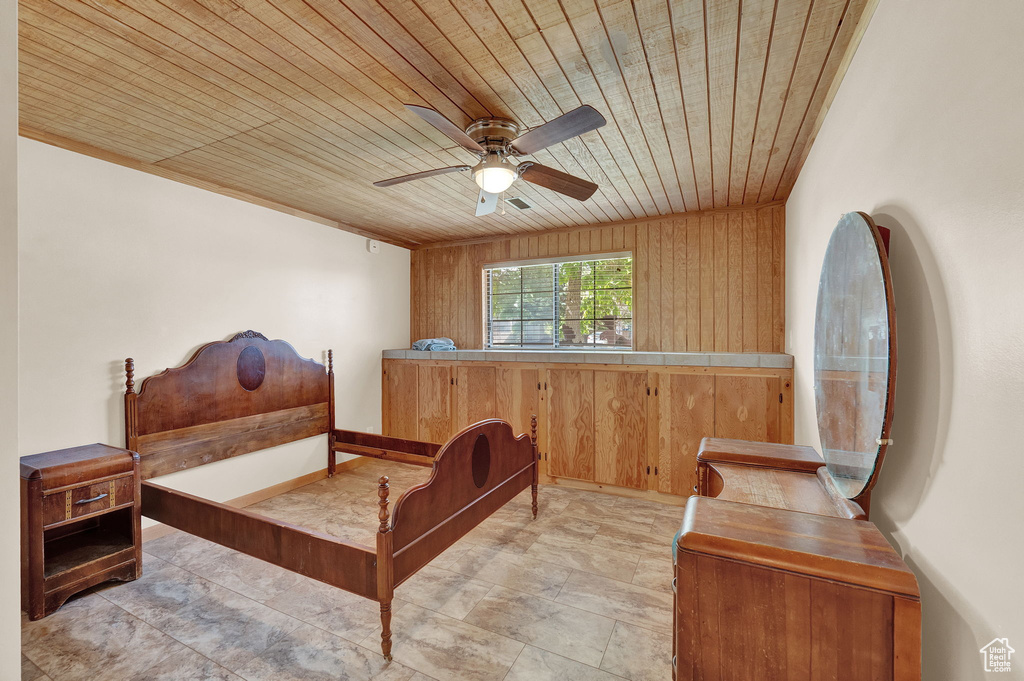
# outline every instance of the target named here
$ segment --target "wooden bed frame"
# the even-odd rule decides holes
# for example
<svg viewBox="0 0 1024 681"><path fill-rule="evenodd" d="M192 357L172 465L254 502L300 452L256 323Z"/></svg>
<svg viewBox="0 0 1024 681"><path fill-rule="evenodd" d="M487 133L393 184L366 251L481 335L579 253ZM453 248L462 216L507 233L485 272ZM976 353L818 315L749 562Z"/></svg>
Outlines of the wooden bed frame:
<svg viewBox="0 0 1024 681"><path fill-rule="evenodd" d="M381 650L391 660L391 605L395 588L527 487L532 489L532 514L537 515L538 470L535 415L531 435L515 437L510 424L494 418L469 426L442 445L334 429L333 353L328 350L328 366L300 357L288 343L248 330L230 339L203 345L185 364L145 379L136 394L133 359L126 359L125 423L127 448L141 455L143 516L380 603L382 628ZM328 476L335 473L336 451L432 467L429 480L406 491L389 511L388 476L379 478L378 527L375 549L148 482L148 478L322 434L328 434Z"/></svg>

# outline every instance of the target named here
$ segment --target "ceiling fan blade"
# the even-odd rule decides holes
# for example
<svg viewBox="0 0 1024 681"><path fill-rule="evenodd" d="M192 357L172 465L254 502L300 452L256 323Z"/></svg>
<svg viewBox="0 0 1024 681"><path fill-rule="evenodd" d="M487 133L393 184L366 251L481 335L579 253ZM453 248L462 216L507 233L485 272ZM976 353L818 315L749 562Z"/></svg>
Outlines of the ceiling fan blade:
<svg viewBox="0 0 1024 681"><path fill-rule="evenodd" d="M481 190L476 207L476 216L481 216L493 213L497 208L498 195Z"/></svg>
<svg viewBox="0 0 1024 681"><path fill-rule="evenodd" d="M438 112L432 109L415 105L405 104L406 108L415 113L438 130L466 149L475 153L482 153L486 150L466 134L462 129Z"/></svg>
<svg viewBox="0 0 1024 681"><path fill-rule="evenodd" d="M536 128L524 134L512 142L512 147L515 152L521 155L531 154L550 146L604 126L606 121L602 114L589 105L583 105Z"/></svg>
<svg viewBox="0 0 1024 681"><path fill-rule="evenodd" d="M523 168L520 172L520 177L527 182L549 189L578 200L584 201L590 198L598 189L598 185L583 179L573 176L550 167L534 163L523 163L518 167Z"/></svg>
<svg viewBox="0 0 1024 681"><path fill-rule="evenodd" d="M467 165L455 166L437 169L410 174L375 182L372 184L377 187L386 187L401 183L449 173L468 171L471 167Z"/></svg>

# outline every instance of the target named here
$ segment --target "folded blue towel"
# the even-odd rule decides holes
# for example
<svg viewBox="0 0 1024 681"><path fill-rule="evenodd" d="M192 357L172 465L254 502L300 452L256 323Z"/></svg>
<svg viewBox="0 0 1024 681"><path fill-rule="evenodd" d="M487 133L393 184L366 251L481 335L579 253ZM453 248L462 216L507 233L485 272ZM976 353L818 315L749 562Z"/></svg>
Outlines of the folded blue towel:
<svg viewBox="0 0 1024 681"><path fill-rule="evenodd" d="M424 339L415 341L412 345L412 350L421 351L456 351L456 347L452 339L445 337L440 338Z"/></svg>

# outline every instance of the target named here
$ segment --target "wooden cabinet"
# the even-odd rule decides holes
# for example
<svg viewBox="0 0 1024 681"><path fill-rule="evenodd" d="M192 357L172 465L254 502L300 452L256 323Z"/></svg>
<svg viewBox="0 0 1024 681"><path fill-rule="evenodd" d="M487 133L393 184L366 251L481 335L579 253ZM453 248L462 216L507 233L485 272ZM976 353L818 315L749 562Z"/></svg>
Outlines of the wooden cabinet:
<svg viewBox="0 0 1024 681"><path fill-rule="evenodd" d="M454 396L456 416L454 430L456 432L476 422L489 418L494 418L497 414L496 398L498 368L490 365L476 363L459 365L454 368L455 380L455 391Z"/></svg>
<svg viewBox="0 0 1024 681"><path fill-rule="evenodd" d="M453 367L421 364L417 367L418 431L417 439L429 442L444 443L455 433L453 415L453 390L454 384Z"/></svg>
<svg viewBox="0 0 1024 681"><path fill-rule="evenodd" d="M648 406L648 375L646 371L613 371L597 370L593 372L594 390L594 412L595 482L637 489L647 489L649 476L647 436Z"/></svg>
<svg viewBox="0 0 1024 681"><path fill-rule="evenodd" d="M412 440L419 440L418 381L418 367L415 363L384 360L382 374L382 425L383 433L389 436Z"/></svg>
<svg viewBox="0 0 1024 681"><path fill-rule="evenodd" d="M531 420L534 415L541 417L541 384L540 371L535 367L501 366L495 368L495 408L493 416L508 421L516 434L531 432Z"/></svg>
<svg viewBox="0 0 1024 681"><path fill-rule="evenodd" d="M547 432L546 442L547 470L549 475L595 481L595 454L594 371L589 369L571 368L546 370L547 416L546 422Z"/></svg>
<svg viewBox="0 0 1024 681"><path fill-rule="evenodd" d="M658 492L680 495L691 495L696 482L697 454L701 438L714 434L715 424L715 376L660 372L658 376L656 401L658 414L658 460L655 481Z"/></svg>
<svg viewBox="0 0 1024 681"><path fill-rule="evenodd" d="M780 442L780 427L779 420L781 397L781 381L779 377L738 375L716 375L715 380L715 437L753 441Z"/></svg>
<svg viewBox="0 0 1024 681"><path fill-rule="evenodd" d="M723 437L774 442L792 442L791 369L752 369L717 367L554 364L501 362L384 359L383 422L385 435L443 443L462 428L485 418L501 418L511 423L516 433L530 433L530 416L538 415L542 474L611 486L678 495L691 495L696 481L697 451L702 437Z"/></svg>

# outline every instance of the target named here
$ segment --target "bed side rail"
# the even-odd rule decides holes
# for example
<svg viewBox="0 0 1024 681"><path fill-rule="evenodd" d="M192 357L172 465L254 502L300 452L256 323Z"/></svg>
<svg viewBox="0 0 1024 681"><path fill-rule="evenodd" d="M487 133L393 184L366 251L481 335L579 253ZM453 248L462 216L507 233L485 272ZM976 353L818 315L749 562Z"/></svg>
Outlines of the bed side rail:
<svg viewBox="0 0 1024 681"><path fill-rule="evenodd" d="M435 458L442 445L360 432L334 429L332 433L331 445L334 452L349 453L423 466L432 466Z"/></svg>
<svg viewBox="0 0 1024 681"><path fill-rule="evenodd" d="M332 537L242 509L238 509L182 492L148 482L142 483L142 515L191 534L364 597L377 600L376 552L370 548L344 542Z"/></svg>

